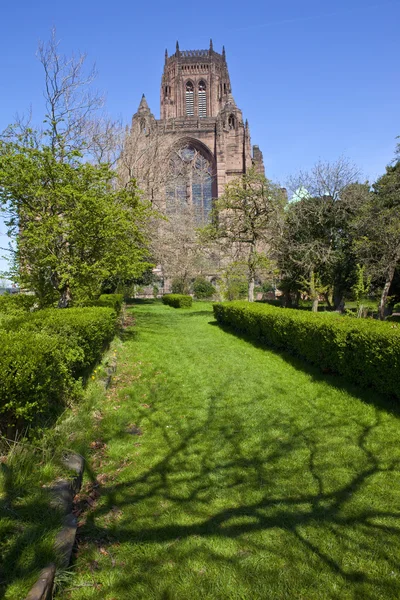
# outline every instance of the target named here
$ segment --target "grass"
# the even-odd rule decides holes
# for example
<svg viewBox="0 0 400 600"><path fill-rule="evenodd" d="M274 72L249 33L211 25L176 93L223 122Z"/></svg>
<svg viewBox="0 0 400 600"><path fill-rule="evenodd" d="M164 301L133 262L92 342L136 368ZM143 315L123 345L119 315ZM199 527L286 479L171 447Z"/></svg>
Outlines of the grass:
<svg viewBox="0 0 400 600"><path fill-rule="evenodd" d="M0 598L7 600L23 599L37 579L41 570L52 562L59 562L54 552L54 542L61 525L63 516L58 509L50 504L49 486L59 477L67 478L74 475L63 466L61 458L65 448L71 448L86 456L89 450L88 445L93 436L95 407L102 401L104 390L96 380L90 382L78 410L73 406L68 409L57 424L52 423L49 429L27 431L29 439L7 440L0 437ZM103 377L103 370L101 366L95 370ZM62 579L66 573L58 572L57 578ZM111 349L104 360L112 353Z"/></svg>
<svg viewBox="0 0 400 600"><path fill-rule="evenodd" d="M261 348L215 326L209 303L195 303L192 309L176 310L155 302L142 302L131 309L137 323L126 331L118 349L118 371L111 389L95 408L96 427L87 435L92 435L91 481L87 483L88 507L81 515L79 542L73 574L67 577L57 597L73 600L94 599L185 600L189 598L218 600L311 599L396 598L400 597L400 470L399 419L396 410L375 394L361 391L334 377L326 377L301 362Z"/></svg>

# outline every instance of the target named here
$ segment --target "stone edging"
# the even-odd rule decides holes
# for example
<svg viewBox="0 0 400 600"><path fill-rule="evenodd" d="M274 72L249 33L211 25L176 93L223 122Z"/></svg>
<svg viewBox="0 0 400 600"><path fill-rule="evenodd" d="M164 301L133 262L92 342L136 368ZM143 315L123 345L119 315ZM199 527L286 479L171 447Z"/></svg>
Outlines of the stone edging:
<svg viewBox="0 0 400 600"><path fill-rule="evenodd" d="M73 499L81 488L85 461L81 455L69 451L64 454L62 461L64 465L76 473L70 480L64 479L59 480L52 485L50 489L52 497L51 502L51 506L60 508L64 514L63 526L56 538L54 549L57 555L61 567L66 568L69 564L75 539L77 528L77 518L72 514ZM27 595L26 600L50 600L53 596L54 579L56 571L56 565L52 563L42 570L38 579Z"/></svg>
<svg viewBox="0 0 400 600"><path fill-rule="evenodd" d="M59 480L52 485L50 489L52 495L51 506L60 507L64 515L63 526L56 538L54 548L56 554L58 558L58 563L61 568L67 568L70 562L77 531L77 519L72 512L74 496L80 491L82 483L85 462L82 456L71 451L66 451L63 457L63 464L77 474L71 479L67 480L65 479ZM52 600L53 596L54 582L56 571L56 565L51 563L41 571L38 579L24 600ZM105 368L106 376L100 380L106 390L109 387L113 374L116 370L117 361L116 357L112 357Z"/></svg>

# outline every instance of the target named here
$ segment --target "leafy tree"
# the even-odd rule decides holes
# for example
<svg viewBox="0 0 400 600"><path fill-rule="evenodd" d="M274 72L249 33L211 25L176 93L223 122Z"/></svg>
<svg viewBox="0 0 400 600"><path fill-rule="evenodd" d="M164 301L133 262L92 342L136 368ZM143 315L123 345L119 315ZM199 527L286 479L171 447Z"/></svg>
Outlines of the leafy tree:
<svg viewBox="0 0 400 600"><path fill-rule="evenodd" d="M267 267L266 251L272 246L279 233L286 196L284 190L266 179L264 175L257 173L255 169L251 169L247 173L227 184L224 194L215 201L213 223L205 229L205 237L218 243L222 249L222 253L246 265L248 290L248 301L254 301L254 289L257 270Z"/></svg>
<svg viewBox="0 0 400 600"><path fill-rule="evenodd" d="M354 278L355 259L352 241L352 231L349 226L350 220L369 196L369 185L355 183L358 173L354 166L343 158L334 163L318 163L309 173L302 173L291 181L294 202L290 203L286 211L282 237L279 245L278 262L282 272L283 286L287 293L305 291L313 300L313 310L317 311L319 295L324 294L329 302L332 292L336 308L342 303L344 293L350 289Z"/></svg>
<svg viewBox="0 0 400 600"><path fill-rule="evenodd" d="M388 166L384 175L377 180L369 197L369 201L363 205L359 213L353 220L353 225L356 238L354 244L360 261L366 268L373 281L379 282L383 285L379 306L379 317L383 319L389 293L396 271L400 263L400 160L393 166Z"/></svg>
<svg viewBox="0 0 400 600"><path fill-rule="evenodd" d="M14 278L21 286L34 290L44 304L48 304L57 299L60 307L68 306L72 299L77 300L92 297L100 293L102 282L111 277L130 278L139 276L147 266L147 226L150 210L139 198L133 182L123 190L116 190L113 184L114 174L107 164L95 166L88 163L82 163L76 153L65 154L66 160L60 161L50 145L37 148L35 144L1 141L0 146L0 202L6 212L9 235L16 238L15 270Z"/></svg>
<svg viewBox="0 0 400 600"><path fill-rule="evenodd" d="M197 277L193 283L193 291L196 298L201 299L211 298L216 292L215 287L208 280L203 277Z"/></svg>

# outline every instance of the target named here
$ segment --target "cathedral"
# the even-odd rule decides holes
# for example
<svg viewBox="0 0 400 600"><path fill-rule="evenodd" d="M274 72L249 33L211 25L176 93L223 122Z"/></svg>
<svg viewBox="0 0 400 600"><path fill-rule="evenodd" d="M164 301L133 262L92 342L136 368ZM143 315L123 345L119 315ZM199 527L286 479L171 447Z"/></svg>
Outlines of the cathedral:
<svg viewBox="0 0 400 600"><path fill-rule="evenodd" d="M178 42L174 54L170 56L166 50L160 93L160 119L155 119L143 95L137 111L133 116L131 127L127 131L120 167L123 179L135 177L140 187L160 211L171 214L187 206L193 209L197 223L202 224L209 222L213 199L223 195L226 183L246 172L253 165L258 172L264 173L263 156L258 146L251 146L249 126L233 98L226 56L224 47L221 54L214 51L212 40L208 50L180 50Z"/></svg>

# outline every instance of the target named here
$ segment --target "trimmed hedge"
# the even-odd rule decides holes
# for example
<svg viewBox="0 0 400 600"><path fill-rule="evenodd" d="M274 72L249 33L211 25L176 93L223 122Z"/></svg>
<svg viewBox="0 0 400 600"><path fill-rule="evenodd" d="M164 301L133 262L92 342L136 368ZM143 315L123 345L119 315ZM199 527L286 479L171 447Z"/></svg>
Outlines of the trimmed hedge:
<svg viewBox="0 0 400 600"><path fill-rule="evenodd" d="M289 352L318 366L323 370L338 373L363 386L370 386L383 393L393 395L400 398L400 329L395 326L377 321L345 318L338 315L328 318L323 315L259 304L250 304L246 302L230 302L213 304L215 318L221 324L228 325L241 332L245 333L269 346Z"/></svg>
<svg viewBox="0 0 400 600"><path fill-rule="evenodd" d="M24 294L18 293L20 294L5 294L0 297L0 313L8 315L9 314L17 314L23 312L29 312L34 306L37 302L37 298L33 295Z"/></svg>
<svg viewBox="0 0 400 600"><path fill-rule="evenodd" d="M27 331L22 331L17 334L0 332L0 411L3 420L10 424L20 421L26 422L31 421L38 414L51 411L53 407L61 404L67 391L72 388L73 382L71 375L65 362L58 338L44 334Z"/></svg>
<svg viewBox="0 0 400 600"><path fill-rule="evenodd" d="M165 294L162 298L163 304L168 305L175 308L188 308L192 306L192 297L188 295L174 294Z"/></svg>
<svg viewBox="0 0 400 600"><path fill-rule="evenodd" d="M77 379L92 365L100 359L107 344L114 337L118 318L114 309L101 307L88 308L47 309L8 318L2 321L0 335L0 381L0 414L10 422L22 421L31 421L39 413L53 413L57 406L63 405L67 393L71 393Z"/></svg>
<svg viewBox="0 0 400 600"><path fill-rule="evenodd" d="M102 294L98 299L87 303L85 306L91 306L106 307L113 308L118 315L121 310L124 298L122 294Z"/></svg>
<svg viewBox="0 0 400 600"><path fill-rule="evenodd" d="M113 309L102 307L86 307L84 308L54 309L46 309L10 318L2 322L2 330L16 332L25 331L39 332L58 337L58 342L64 353L64 359L74 376L78 377L88 367L100 359L106 345L114 336L116 329L116 314Z"/></svg>

